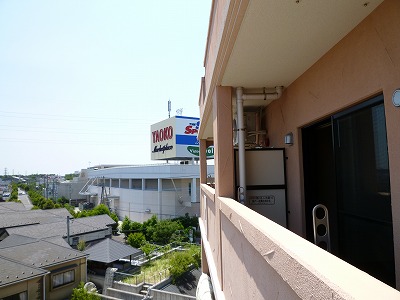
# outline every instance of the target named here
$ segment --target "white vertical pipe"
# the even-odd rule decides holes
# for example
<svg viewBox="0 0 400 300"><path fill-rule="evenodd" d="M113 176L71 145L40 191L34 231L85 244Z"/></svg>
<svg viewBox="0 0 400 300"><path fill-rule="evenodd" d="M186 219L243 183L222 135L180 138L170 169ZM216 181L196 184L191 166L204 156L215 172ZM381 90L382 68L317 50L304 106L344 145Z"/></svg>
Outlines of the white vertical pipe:
<svg viewBox="0 0 400 300"><path fill-rule="evenodd" d="M246 204L246 179L245 174L246 176L245 152L245 130L244 121L243 98L243 88L239 86L236 90L237 112L237 123L238 145L239 167L239 180L238 199L241 204Z"/></svg>
<svg viewBox="0 0 400 300"><path fill-rule="evenodd" d="M192 178L191 189L191 202L194 203L197 201L197 181L196 177L194 177Z"/></svg>
<svg viewBox="0 0 400 300"><path fill-rule="evenodd" d="M158 217L160 221L162 218L162 179L160 178L158 178L158 206L159 215Z"/></svg>
<svg viewBox="0 0 400 300"><path fill-rule="evenodd" d="M239 202L246 205L246 173L245 150L245 130L244 117L243 100L275 100L280 98L282 94L283 90L283 86L275 86L275 92L269 93L264 92L260 94L243 94L243 88L241 87L236 88L237 114L238 153L239 157L239 183L238 194Z"/></svg>

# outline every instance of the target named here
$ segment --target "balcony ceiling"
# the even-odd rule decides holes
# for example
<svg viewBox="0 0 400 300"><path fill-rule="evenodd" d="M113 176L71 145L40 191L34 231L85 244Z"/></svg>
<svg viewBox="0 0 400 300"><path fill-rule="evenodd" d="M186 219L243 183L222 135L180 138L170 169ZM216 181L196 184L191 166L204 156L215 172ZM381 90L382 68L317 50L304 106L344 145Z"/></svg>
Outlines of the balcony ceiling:
<svg viewBox="0 0 400 300"><path fill-rule="evenodd" d="M250 0L224 73L222 77L221 86L241 86L245 88L274 87L278 85L288 86L309 68L378 6L384 0L263 0Z"/></svg>
<svg viewBox="0 0 400 300"><path fill-rule="evenodd" d="M259 88L272 88L276 86L282 86L287 87L306 71L371 13L384 0L250 0L231 50L227 55L226 66L217 85L237 87L241 86L249 92L253 89L258 92L263 91ZM246 112L271 103L263 100L257 101L249 100L244 102ZM212 117L204 123L206 124L203 136L212 138ZM234 114L236 109L235 99L232 100ZM229 25L233 20L228 20L225 24Z"/></svg>

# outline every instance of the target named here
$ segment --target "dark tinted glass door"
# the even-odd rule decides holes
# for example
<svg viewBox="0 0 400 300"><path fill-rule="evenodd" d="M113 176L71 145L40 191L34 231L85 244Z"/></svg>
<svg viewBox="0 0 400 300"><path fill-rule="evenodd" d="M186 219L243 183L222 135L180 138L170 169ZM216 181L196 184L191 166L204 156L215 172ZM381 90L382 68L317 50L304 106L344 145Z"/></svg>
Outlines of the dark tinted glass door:
<svg viewBox="0 0 400 300"><path fill-rule="evenodd" d="M335 162L336 168L337 222L339 240L338 251L339 257L394 287L395 283L393 239L390 186L385 117L383 101L383 97L379 96L353 109L333 117Z"/></svg>

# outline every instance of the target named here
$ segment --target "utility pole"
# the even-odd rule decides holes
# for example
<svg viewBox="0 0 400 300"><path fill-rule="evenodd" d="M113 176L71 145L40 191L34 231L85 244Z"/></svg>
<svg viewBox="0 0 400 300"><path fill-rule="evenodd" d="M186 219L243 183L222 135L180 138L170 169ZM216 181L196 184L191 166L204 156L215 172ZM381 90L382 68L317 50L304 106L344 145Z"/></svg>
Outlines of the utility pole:
<svg viewBox="0 0 400 300"><path fill-rule="evenodd" d="M47 201L47 175L45 175L44 179L45 191L45 195L44 195Z"/></svg>

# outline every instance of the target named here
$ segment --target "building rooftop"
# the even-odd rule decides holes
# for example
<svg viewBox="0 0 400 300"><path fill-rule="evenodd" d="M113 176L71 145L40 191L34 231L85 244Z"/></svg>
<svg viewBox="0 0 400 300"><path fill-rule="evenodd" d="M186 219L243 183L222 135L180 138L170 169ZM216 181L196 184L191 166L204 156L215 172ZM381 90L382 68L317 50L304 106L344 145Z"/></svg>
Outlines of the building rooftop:
<svg viewBox="0 0 400 300"><path fill-rule="evenodd" d="M64 217L71 216L67 210L63 208L59 209L39 210L13 210L0 212L0 228L8 228L36 224L45 224L51 223L58 222Z"/></svg>
<svg viewBox="0 0 400 300"><path fill-rule="evenodd" d="M67 219L60 221L60 217L53 217L56 218L50 227L48 224L33 224L29 226L22 226L18 227L6 228L7 234L11 235L15 234L37 238L46 238L58 236L65 237L67 236ZM75 219L71 219L70 224L70 236L102 230L107 229L109 225L116 224L108 215L97 215L99 216L94 216Z"/></svg>
<svg viewBox="0 0 400 300"><path fill-rule="evenodd" d="M40 240L36 238L15 234L12 234L4 239L4 240L0 241L0 249L10 247L27 244ZM68 248L72 248L68 244L63 238L59 236L54 236L56 237L51 237L45 238L42 240L61 246Z"/></svg>
<svg viewBox="0 0 400 300"><path fill-rule="evenodd" d="M48 271L26 265L14 260L4 257L0 256L0 288L4 286L16 283L22 281L42 276L48 273Z"/></svg>
<svg viewBox="0 0 400 300"><path fill-rule="evenodd" d="M0 214L9 212L18 211L22 211L26 210L25 206L21 203L15 202L0 202Z"/></svg>
<svg viewBox="0 0 400 300"><path fill-rule="evenodd" d="M89 255L88 260L106 263L110 263L126 257L132 255L137 255L143 252L140 250L111 239L105 239L100 242L86 249L84 253Z"/></svg>
<svg viewBox="0 0 400 300"><path fill-rule="evenodd" d="M86 254L82 252L69 248L64 247L44 240L39 240L28 242L27 238L25 243L21 243L22 239L20 237L20 243L14 246L9 244L3 246L0 242L0 249L1 257L7 258L33 267L41 268L59 264L65 262L86 256Z"/></svg>
<svg viewBox="0 0 400 300"><path fill-rule="evenodd" d="M77 223L88 226L92 226L92 227L101 229L102 228L108 226L114 225L115 221L109 216L105 214L101 215L98 215L89 217L79 218L73 220L73 223Z"/></svg>

